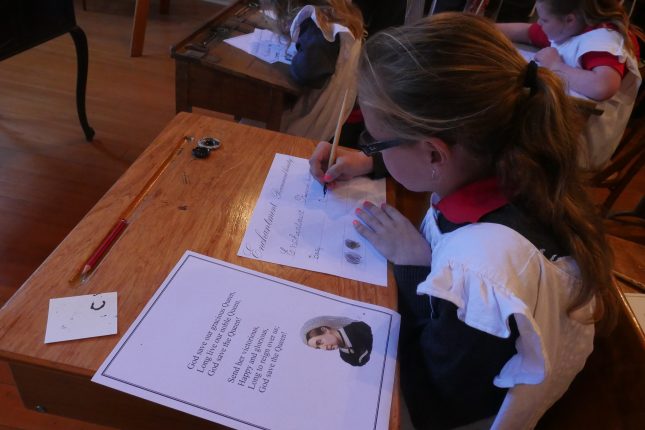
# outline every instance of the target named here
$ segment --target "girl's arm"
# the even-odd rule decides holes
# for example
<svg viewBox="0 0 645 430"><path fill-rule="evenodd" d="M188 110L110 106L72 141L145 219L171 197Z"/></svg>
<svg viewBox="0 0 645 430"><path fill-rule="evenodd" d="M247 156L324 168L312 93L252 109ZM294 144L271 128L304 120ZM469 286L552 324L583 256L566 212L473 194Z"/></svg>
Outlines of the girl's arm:
<svg viewBox="0 0 645 430"><path fill-rule="evenodd" d="M609 99L619 91L622 79L619 72L613 68L608 66L601 66L595 67L591 70L586 70L579 68L569 66L563 62L556 49L548 47L543 49L536 53L535 59L538 61L540 66L547 67L553 71L566 81L567 88L593 100L602 101Z"/></svg>
<svg viewBox="0 0 645 430"><path fill-rule="evenodd" d="M529 27L532 25L528 23L497 23L496 25L498 29L502 31L511 41L518 43L530 44L531 42L529 35Z"/></svg>

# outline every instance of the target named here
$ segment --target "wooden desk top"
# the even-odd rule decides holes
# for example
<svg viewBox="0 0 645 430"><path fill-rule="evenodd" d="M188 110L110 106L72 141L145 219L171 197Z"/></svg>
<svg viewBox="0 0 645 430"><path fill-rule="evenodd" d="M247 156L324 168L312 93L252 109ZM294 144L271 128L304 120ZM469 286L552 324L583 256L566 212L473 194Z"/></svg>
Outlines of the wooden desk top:
<svg viewBox="0 0 645 430"><path fill-rule="evenodd" d="M276 152L308 158L315 146L312 141L194 114L180 113L175 118L18 291L0 312L0 357L67 369L74 367L79 374L91 375L118 340L116 336L50 344L43 344L49 298L115 291L119 294L119 333L123 333L184 252L188 249L236 264L340 295L396 309L396 291L333 276L237 257L237 251L269 168ZM131 217L131 223L87 283L76 286L69 285L69 281L156 169L186 134L201 137L207 135L218 137L223 145L204 160L193 159L191 152L193 145L183 144L179 152Z"/></svg>
<svg viewBox="0 0 645 430"><path fill-rule="evenodd" d="M171 48L171 55L177 61L196 62L205 67L275 87L286 93L296 96L301 95L302 89L290 77L288 70L288 65L281 63L270 64L224 42L223 39L250 33L256 28L267 28L268 23L257 7L249 7L248 4L258 4L247 0L237 0L184 39ZM228 32L225 36L217 38L208 43L204 53L191 49L191 45L199 47L215 32L223 29Z"/></svg>
<svg viewBox="0 0 645 430"><path fill-rule="evenodd" d="M396 309L397 297L391 269L388 274L389 289L329 275L238 257L237 251L275 153L283 153L307 158L314 149L313 141L195 114L180 113L173 120L7 303L0 311L0 357L19 364L35 365L81 377L91 377L184 252L188 249L271 275L347 297ZM118 291L118 335L47 344L44 339L50 298ZM194 144L183 143L173 159L130 218L131 222L92 276L85 284L72 286L69 282L121 214L185 135L218 137L223 145L206 159L196 159L190 154ZM398 387L394 388L391 423L398 423ZM388 201L394 201L393 184L388 182Z"/></svg>

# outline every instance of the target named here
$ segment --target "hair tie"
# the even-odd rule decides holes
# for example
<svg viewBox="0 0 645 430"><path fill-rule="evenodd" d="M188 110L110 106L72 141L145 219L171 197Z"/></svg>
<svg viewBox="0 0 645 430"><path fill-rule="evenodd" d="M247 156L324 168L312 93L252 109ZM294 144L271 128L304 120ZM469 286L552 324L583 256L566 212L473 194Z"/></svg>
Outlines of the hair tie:
<svg viewBox="0 0 645 430"><path fill-rule="evenodd" d="M529 96L533 96L537 90L537 78L538 64L532 59L528 64L524 80L523 87L531 89Z"/></svg>

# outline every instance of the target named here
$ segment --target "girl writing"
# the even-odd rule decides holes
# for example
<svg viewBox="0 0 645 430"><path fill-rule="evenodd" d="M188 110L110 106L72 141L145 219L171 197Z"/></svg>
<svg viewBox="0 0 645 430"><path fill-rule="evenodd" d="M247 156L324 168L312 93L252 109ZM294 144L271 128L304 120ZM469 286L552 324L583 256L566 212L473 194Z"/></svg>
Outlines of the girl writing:
<svg viewBox="0 0 645 430"><path fill-rule="evenodd" d="M293 57L290 72L293 79L299 84L307 88L306 92L297 99L292 108L284 113L282 120L282 131L292 134L319 140L329 140L333 135L345 91L349 89L347 108L343 115L343 121L349 114L356 95L355 73L364 31L361 11L348 0L263 0L260 5L275 18L275 30L293 41L296 45L297 52Z"/></svg>
<svg viewBox="0 0 645 430"><path fill-rule="evenodd" d="M600 223L582 187L576 166L579 131L575 126L578 116L558 77L547 69L525 61L506 37L484 18L445 12L410 26L386 30L368 39L359 64L359 100L372 141L364 149L366 153L380 154L389 174L409 190L433 192L431 205L420 232L399 212L389 205L366 202L358 210L354 227L394 264L402 323L399 350L402 391L416 428L450 428L494 416L493 428L532 428L548 407L563 394L593 348L594 324L608 308L611 260ZM342 148L334 166L325 169L331 145L321 141L310 160L312 174L320 182L338 181L380 170L377 157Z"/></svg>
<svg viewBox="0 0 645 430"><path fill-rule="evenodd" d="M542 49L536 53L535 59L541 66L549 68L564 80L571 95L588 98L599 102L597 108L603 111L601 115L592 115L583 133L588 145L586 157L582 157L581 165L592 168L598 168L608 161L619 143L634 105L641 78L638 68L639 50L635 34L643 36L638 29L630 26L628 17L620 1L616 0L537 0L536 11L539 17L536 24L520 23L498 24L499 28L514 42L531 44Z"/></svg>

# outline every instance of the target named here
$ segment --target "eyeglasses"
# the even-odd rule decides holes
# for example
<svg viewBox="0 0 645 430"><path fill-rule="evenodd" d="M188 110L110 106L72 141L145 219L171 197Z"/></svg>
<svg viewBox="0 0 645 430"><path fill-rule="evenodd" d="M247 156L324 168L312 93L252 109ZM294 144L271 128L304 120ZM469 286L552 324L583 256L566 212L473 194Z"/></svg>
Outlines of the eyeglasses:
<svg viewBox="0 0 645 430"><path fill-rule="evenodd" d="M371 156L376 153L380 152L384 150L404 143L405 142L399 139L383 140L377 140L372 137L366 129L360 134L358 142L358 146L361 151L367 156Z"/></svg>

